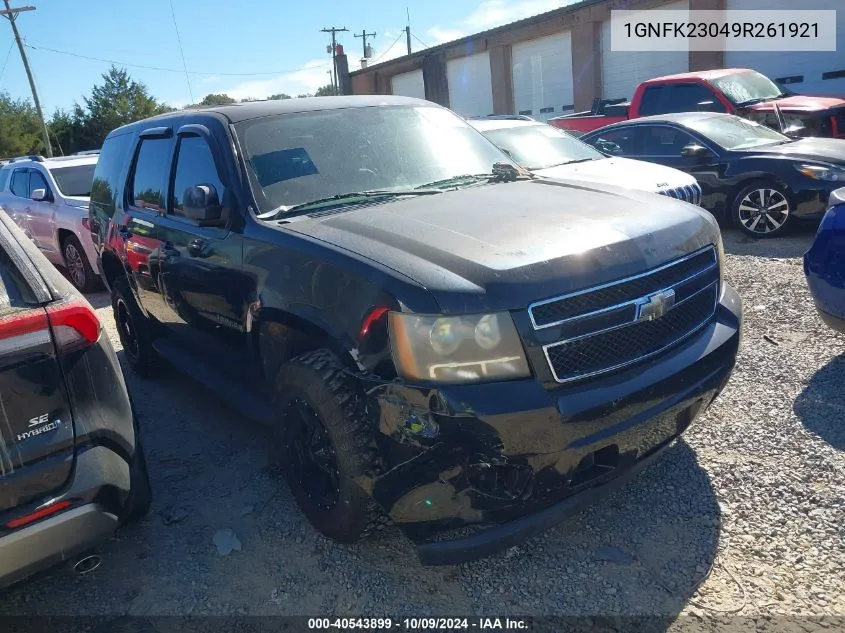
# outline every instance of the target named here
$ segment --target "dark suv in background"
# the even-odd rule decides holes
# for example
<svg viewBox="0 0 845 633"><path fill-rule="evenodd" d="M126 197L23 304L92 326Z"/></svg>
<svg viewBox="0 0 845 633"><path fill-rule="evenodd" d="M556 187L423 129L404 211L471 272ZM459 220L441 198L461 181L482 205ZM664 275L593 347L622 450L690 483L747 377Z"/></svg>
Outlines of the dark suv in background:
<svg viewBox="0 0 845 633"><path fill-rule="evenodd" d="M91 195L90 220L126 357L140 374L155 375L159 356L191 374L240 411L275 428L281 467L298 503L317 530L339 541L352 542L389 518L414 540L424 563L453 563L512 545L564 518L578 504L621 483L669 445L724 388L734 365L740 330L740 297L721 279L722 242L713 217L688 203L597 184L535 179L452 112L417 99L377 96L270 101L171 113L114 130L104 142ZM469 524L495 526L459 539L444 531Z"/></svg>
<svg viewBox="0 0 845 633"><path fill-rule="evenodd" d="M105 541L122 522L143 516L152 502L149 481L130 402L118 360L94 310L4 212L0 211L0 409L3 417L0 426L0 588L77 554Z"/></svg>

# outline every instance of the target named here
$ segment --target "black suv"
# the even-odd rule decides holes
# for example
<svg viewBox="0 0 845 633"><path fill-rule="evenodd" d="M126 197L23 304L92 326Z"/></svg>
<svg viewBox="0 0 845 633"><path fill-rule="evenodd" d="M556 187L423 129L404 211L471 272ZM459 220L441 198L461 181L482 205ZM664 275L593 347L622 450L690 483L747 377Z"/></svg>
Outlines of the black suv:
<svg viewBox="0 0 845 633"><path fill-rule="evenodd" d="M4 212L0 211L0 416L0 588L72 556L105 541L121 523L147 514L151 499L149 481L130 402L118 360L94 310Z"/></svg>
<svg viewBox="0 0 845 633"><path fill-rule="evenodd" d="M423 563L453 563L507 547L554 523L586 499L616 486L670 444L725 386L734 365L739 339L741 300L721 277L722 244L718 227L709 215L686 203L621 189L532 178L453 112L410 98L374 96L270 101L172 113L116 129L106 139L95 175L89 215L124 348L137 372L153 376L160 356L198 379L242 412L275 428L282 469L300 507L317 529L337 541L352 542L388 518L416 542ZM457 539L452 529L470 525L490 527Z"/></svg>

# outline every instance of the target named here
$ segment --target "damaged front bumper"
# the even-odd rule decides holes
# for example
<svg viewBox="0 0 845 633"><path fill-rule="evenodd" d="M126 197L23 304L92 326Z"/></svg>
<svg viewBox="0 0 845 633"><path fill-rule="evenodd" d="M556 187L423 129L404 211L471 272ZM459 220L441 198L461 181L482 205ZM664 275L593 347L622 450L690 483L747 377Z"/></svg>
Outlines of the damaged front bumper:
<svg viewBox="0 0 845 633"><path fill-rule="evenodd" d="M741 312L739 296L726 285L714 320L698 334L669 352L629 370L574 385L560 385L546 381L539 371L534 379L498 383L425 388L391 383L371 390L369 406L379 425L378 443L385 461L381 471L359 481L414 543L423 565L454 564L479 558L517 544L550 527L595 498L613 490L657 457L720 393L732 372L739 344ZM454 530L467 531L482 526L491 526L453 539Z"/></svg>

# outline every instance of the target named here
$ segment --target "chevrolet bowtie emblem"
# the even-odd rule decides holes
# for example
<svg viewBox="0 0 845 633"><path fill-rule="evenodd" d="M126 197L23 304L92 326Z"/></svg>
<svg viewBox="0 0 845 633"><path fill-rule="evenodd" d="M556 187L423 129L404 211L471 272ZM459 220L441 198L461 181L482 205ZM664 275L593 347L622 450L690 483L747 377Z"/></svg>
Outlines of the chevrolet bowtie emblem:
<svg viewBox="0 0 845 633"><path fill-rule="evenodd" d="M675 290L669 289L652 294L637 301L636 321L640 321L653 320L661 317L673 307L675 303Z"/></svg>

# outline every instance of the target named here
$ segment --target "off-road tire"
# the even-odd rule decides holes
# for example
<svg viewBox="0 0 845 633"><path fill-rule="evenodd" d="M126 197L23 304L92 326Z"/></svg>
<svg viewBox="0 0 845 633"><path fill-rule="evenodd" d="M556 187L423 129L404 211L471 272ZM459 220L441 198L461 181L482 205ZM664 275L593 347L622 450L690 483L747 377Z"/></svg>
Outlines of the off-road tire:
<svg viewBox="0 0 845 633"><path fill-rule="evenodd" d="M125 279L116 279L112 284L112 303L113 313L125 358L135 373L143 377L151 377L155 372L157 361L157 355L152 346L152 328L148 320L142 313L138 304ZM125 318L131 325L131 330L134 334L135 344L130 339L131 335L126 329Z"/></svg>
<svg viewBox="0 0 845 633"><path fill-rule="evenodd" d="M313 526L324 535L338 542L351 543L379 529L387 523L387 518L378 505L355 481L368 473L379 460L373 439L375 430L365 414L365 396L357 380L346 371L341 362L331 351L323 349L307 353L293 359L280 368L274 386L274 427L278 440L279 466L300 508ZM300 483L300 477L292 451L291 425L286 424L285 415L293 399L303 399L315 412L328 436L335 453L339 476L337 502L329 508L323 508L313 501Z"/></svg>

